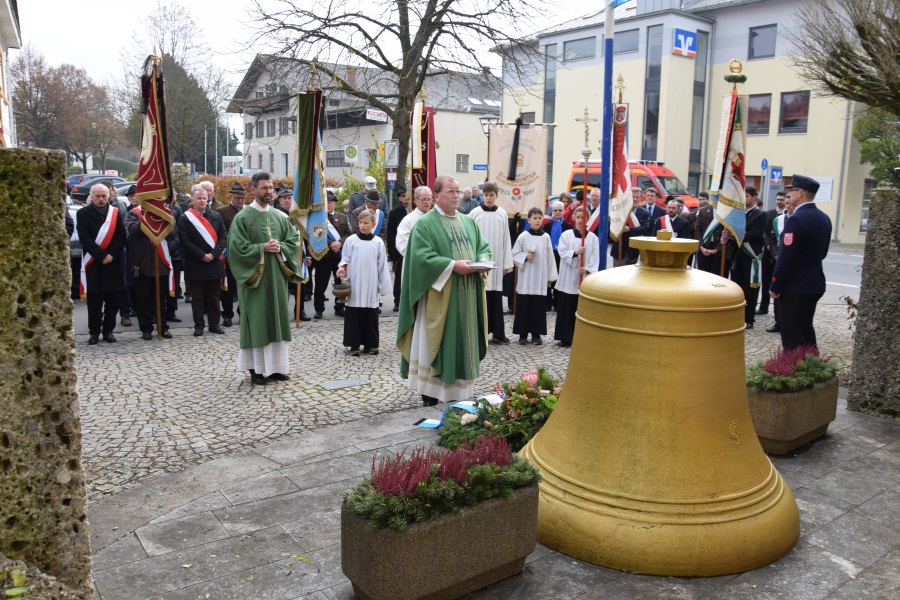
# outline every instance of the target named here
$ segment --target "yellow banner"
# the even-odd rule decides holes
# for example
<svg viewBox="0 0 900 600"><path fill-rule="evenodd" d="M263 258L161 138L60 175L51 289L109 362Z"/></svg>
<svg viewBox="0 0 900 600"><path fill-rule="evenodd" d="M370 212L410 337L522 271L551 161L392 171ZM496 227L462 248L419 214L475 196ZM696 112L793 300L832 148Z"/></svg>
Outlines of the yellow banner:
<svg viewBox="0 0 900 600"><path fill-rule="evenodd" d="M497 205L503 208L510 217L517 213L525 217L531 208L539 208L544 211L546 203L546 186L548 139L549 128L542 124L523 124L519 131L518 149L512 157L516 130L516 124L507 123L494 125L490 130L489 179L497 183L499 190ZM515 177L510 177L511 158L515 160Z"/></svg>

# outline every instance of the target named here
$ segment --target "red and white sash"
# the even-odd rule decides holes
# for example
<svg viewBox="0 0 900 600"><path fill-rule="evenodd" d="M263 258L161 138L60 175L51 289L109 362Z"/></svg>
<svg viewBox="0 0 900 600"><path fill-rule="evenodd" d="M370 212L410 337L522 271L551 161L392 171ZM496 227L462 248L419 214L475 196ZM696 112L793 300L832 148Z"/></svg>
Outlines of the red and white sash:
<svg viewBox="0 0 900 600"><path fill-rule="evenodd" d="M119 211L114 207L108 207L106 219L100 228L95 239L96 244L105 250L109 245L115 233ZM86 299L87 293L86 268L94 262L94 258L86 251L83 252L80 274L80 289L79 291L81 299Z"/></svg>
<svg viewBox="0 0 900 600"><path fill-rule="evenodd" d="M632 211L629 216L628 223L629 228L640 228L641 225L639 220L635 214Z"/></svg>
<svg viewBox="0 0 900 600"><path fill-rule="evenodd" d="M668 215L664 215L659 218L660 228L662 230L669 231L673 233L673 237L677 237L677 233L674 232L672 225L671 220Z"/></svg>
<svg viewBox="0 0 900 600"><path fill-rule="evenodd" d="M169 269L168 283L169 295L173 297L175 296L175 291L174 270L172 266L168 245L166 240L162 240L160 244L157 247L157 253L165 267ZM140 219L142 213L140 207L135 207L134 210Z"/></svg>
<svg viewBox="0 0 900 600"><path fill-rule="evenodd" d="M190 208L184 215L198 232L211 249L216 247L218 239L217 233L209 221L193 208ZM228 290L227 276L223 276L221 280L220 287L223 292ZM226 261L224 256L220 254L219 259L225 267Z"/></svg>

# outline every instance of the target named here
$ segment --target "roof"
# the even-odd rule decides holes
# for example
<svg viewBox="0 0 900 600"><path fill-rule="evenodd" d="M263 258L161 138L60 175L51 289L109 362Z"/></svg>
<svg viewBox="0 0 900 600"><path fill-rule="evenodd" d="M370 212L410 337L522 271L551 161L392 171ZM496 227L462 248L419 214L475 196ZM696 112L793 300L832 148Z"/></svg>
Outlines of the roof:
<svg viewBox="0 0 900 600"><path fill-rule="evenodd" d="M572 19L538 32L537 37L543 37L557 33L602 25L605 23L605 9ZM614 9L614 20L616 21L635 16L637 11L637 0L628 0Z"/></svg>
<svg viewBox="0 0 900 600"><path fill-rule="evenodd" d="M471 112L495 112L499 110L501 96L499 79L489 74L469 74L452 73L431 76L425 79L424 90L427 103L441 110ZM259 53L250 65L225 112L234 113L244 112L245 107L260 104L253 96L255 91L259 89L258 82L263 73L268 73L279 84L287 87L289 96L310 88L310 68L303 62ZM353 83L358 90L373 90L373 98L396 93L396 79L394 75L375 68L332 63L322 63L322 67L332 70L340 77ZM367 104L366 100L338 89L331 81L330 77L320 70L315 83L330 98ZM396 99L386 98L383 102L392 106Z"/></svg>
<svg viewBox="0 0 900 600"><path fill-rule="evenodd" d="M689 12L696 12L721 8L761 1L762 0L682 0L682 10Z"/></svg>

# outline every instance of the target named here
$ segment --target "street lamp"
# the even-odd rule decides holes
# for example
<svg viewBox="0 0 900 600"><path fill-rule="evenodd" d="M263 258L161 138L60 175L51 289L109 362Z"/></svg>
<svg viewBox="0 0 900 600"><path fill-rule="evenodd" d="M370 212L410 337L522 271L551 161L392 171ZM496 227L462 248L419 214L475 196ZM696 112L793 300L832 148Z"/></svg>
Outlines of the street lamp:
<svg viewBox="0 0 900 600"><path fill-rule="evenodd" d="M494 115L487 114L479 118L483 133L487 136L489 136L491 127L499 121L499 117Z"/></svg>

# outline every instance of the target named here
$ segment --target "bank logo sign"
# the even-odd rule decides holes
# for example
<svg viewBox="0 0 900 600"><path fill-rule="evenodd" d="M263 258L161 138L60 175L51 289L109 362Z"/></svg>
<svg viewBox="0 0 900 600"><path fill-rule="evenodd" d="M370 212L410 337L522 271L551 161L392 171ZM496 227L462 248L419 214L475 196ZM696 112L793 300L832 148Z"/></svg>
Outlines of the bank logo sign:
<svg viewBox="0 0 900 600"><path fill-rule="evenodd" d="M697 36L696 32L675 28L674 35L673 54L694 58L697 50Z"/></svg>

